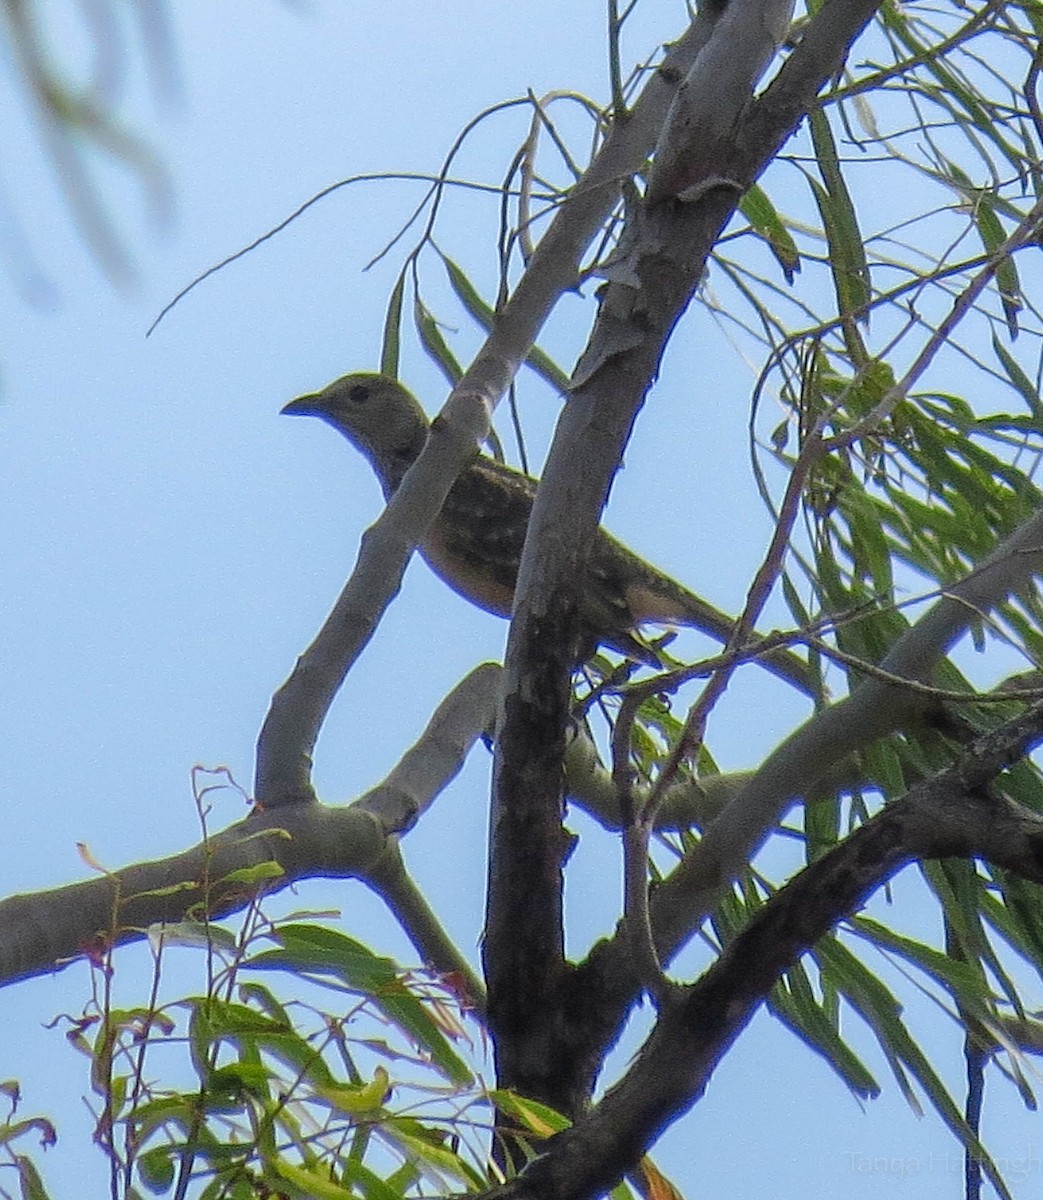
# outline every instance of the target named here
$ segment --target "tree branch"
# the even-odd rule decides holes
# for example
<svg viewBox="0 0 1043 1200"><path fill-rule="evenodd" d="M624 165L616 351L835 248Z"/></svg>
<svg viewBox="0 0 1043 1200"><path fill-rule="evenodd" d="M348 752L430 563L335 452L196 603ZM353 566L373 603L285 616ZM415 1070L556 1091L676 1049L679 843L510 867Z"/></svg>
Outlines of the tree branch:
<svg viewBox="0 0 1043 1200"><path fill-rule="evenodd" d="M480 1017L484 1017L486 995L484 985L466 958L448 936L444 927L405 867L397 840L392 840L380 858L367 869L363 880L385 903L413 944L427 968L453 981L454 989L464 1003Z"/></svg>
<svg viewBox="0 0 1043 1200"><path fill-rule="evenodd" d="M357 565L319 634L274 696L257 742L255 796L267 807L312 800L311 756L330 703L377 627L383 613L398 591L409 557L439 511L451 485L487 435L490 414L515 375L560 295L576 285L581 257L618 200L620 182L640 167L651 149L677 86L710 34L716 14L698 15L644 88L627 121L617 124L580 182L559 209L517 287L498 315L496 326L432 426L429 441L380 518L365 534Z"/></svg>
<svg viewBox="0 0 1043 1200"><path fill-rule="evenodd" d="M716 821L697 848L658 891L653 903L653 918L662 953L670 956L710 910L718 893L750 859L793 798L805 794L839 760L929 712L934 702L922 692L874 678L866 680L848 697L811 718L772 753L748 784ZM889 675L923 681L944 655L981 615L993 609L1043 571L1043 513L1037 513L927 611L896 643L880 665ZM679 920L676 900L683 895L687 914Z"/></svg>
<svg viewBox="0 0 1043 1200"><path fill-rule="evenodd" d="M1043 701L1004 726L976 740L956 764L889 805L838 846L804 870L764 905L697 984L678 989L661 1011L657 1026L623 1079L581 1120L549 1142L544 1153L513 1181L487 1194L500 1200L580 1200L607 1190L641 1158L661 1130L699 1100L713 1071L782 973L842 919L859 908L871 893L911 860L951 856L978 857L1043 884L1043 817L988 789L989 782L1043 740Z"/></svg>
<svg viewBox="0 0 1043 1200"><path fill-rule="evenodd" d="M493 398L472 393L454 393L441 418L435 420L424 449L374 525L363 536L357 564L337 601L313 642L297 661L291 675L274 694L256 745L255 796L268 809L316 799L311 780L312 752L332 700L375 631L383 612L398 591L411 553L434 519L460 469L478 452L478 445L487 429Z"/></svg>
<svg viewBox="0 0 1043 1200"><path fill-rule="evenodd" d="M695 202L633 206L588 348L577 367L569 401L562 412L534 506L520 568L505 667L505 719L497 741L484 959L500 1081L570 1112L579 1111L589 1094L597 1059L566 1039L577 1032L567 1025L561 926L561 863L567 849L561 827L561 768L569 703L569 680L576 629L576 591L596 525L636 416L674 326L690 300L712 248L745 190L795 127L877 7L877 0L830 0L811 22L804 40L828 20L830 32L811 41L818 55L803 55L804 74L792 70L800 48L781 69L773 87L785 76L790 88L781 90L786 121L761 119L756 139L743 134L735 148L718 143L719 160L705 165L709 177L725 178L739 185L702 191Z"/></svg>
<svg viewBox="0 0 1043 1200"><path fill-rule="evenodd" d="M105 873L101 877L45 892L14 896L0 902L0 985L62 967L102 947L140 939L151 925L181 921L198 909L214 919L240 910L254 899L259 889L274 891L306 878L360 878L379 893L388 884L388 902L429 967L461 976L477 1002L482 990L442 931L434 928L425 903L416 903L417 891L394 863L398 838L412 827L459 770L474 741L491 725L501 668L487 662L467 675L437 708L423 734L382 783L346 807L333 808L315 802L261 809L182 854ZM240 875L271 863L275 869L248 884Z"/></svg>
<svg viewBox="0 0 1043 1200"><path fill-rule="evenodd" d="M150 926L181 921L196 911L217 918L242 910L262 890L274 891L307 877L344 878L358 875L384 851L385 837L375 816L352 807L337 809L314 803L269 812L260 810L184 852L168 858L132 865L92 879L44 892L12 896L0 902L0 983L7 984L59 968L107 947L141 939ZM251 885L229 877L264 865L275 864L279 873Z"/></svg>

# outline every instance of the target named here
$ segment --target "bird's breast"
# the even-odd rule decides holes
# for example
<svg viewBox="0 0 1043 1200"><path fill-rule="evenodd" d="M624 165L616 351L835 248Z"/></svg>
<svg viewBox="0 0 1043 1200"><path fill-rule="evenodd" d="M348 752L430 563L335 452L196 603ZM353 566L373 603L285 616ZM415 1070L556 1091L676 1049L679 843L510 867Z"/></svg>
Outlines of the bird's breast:
<svg viewBox="0 0 1043 1200"><path fill-rule="evenodd" d="M514 573L495 570L494 564L477 553L469 553L458 535L448 537L441 521L437 520L420 547L422 556L434 572L457 593L475 605L497 616L509 618L512 610L516 575L516 563Z"/></svg>

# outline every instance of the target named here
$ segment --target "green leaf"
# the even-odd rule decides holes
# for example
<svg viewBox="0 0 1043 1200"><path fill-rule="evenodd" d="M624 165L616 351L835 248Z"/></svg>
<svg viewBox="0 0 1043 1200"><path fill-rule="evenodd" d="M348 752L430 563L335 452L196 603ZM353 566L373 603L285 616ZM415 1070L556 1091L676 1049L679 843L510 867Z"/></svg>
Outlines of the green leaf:
<svg viewBox="0 0 1043 1200"><path fill-rule="evenodd" d="M445 1131L432 1129L411 1117L390 1117L379 1127L379 1132L384 1141L396 1147L405 1160L420 1168L424 1173L442 1180L449 1179L473 1184L475 1178L474 1172L456 1152L446 1144L447 1136Z"/></svg>
<svg viewBox="0 0 1043 1200"><path fill-rule="evenodd" d="M888 4L880 7L880 15L886 27L904 43L920 69L927 71L938 85L928 88L932 102L951 115L954 126L961 129L969 122L977 132L993 142L1010 163L1015 172L1020 174L1023 164L1023 155L1003 138L1000 123L995 120L995 111L982 104L979 92L964 84L959 76L951 67L952 58L935 54L932 47L914 34L911 22L900 5ZM1032 3L1022 7L1033 8Z"/></svg>
<svg viewBox="0 0 1043 1200"><path fill-rule="evenodd" d="M983 974L971 964L951 957L947 954L915 939L902 935L870 918L862 916L849 917L849 924L853 932L874 944L899 955L913 965L944 984L949 990L984 1010L983 1001L991 1001L991 995L986 987Z"/></svg>
<svg viewBox="0 0 1043 1200"><path fill-rule="evenodd" d="M1043 914L1038 886L1004 872L1000 875L1003 894L1003 903L986 889L982 896L982 911L987 920L1017 953L1043 977Z"/></svg>
<svg viewBox="0 0 1043 1200"><path fill-rule="evenodd" d="M886 738L866 748L860 755L868 782L879 789L886 798L892 800L900 798L908 790L901 758L896 749L893 738Z"/></svg>
<svg viewBox="0 0 1043 1200"><path fill-rule="evenodd" d="M860 485L852 482L840 492L838 506L849 527L854 566L860 577L870 581L875 592L884 600L892 599L894 586L891 557L887 542L884 536L877 504Z"/></svg>
<svg viewBox="0 0 1043 1200"><path fill-rule="evenodd" d="M353 1086L339 1086L324 1084L316 1087L316 1094L337 1112L351 1116L375 1112L380 1109L388 1095L390 1088L389 1073L381 1066L375 1068L373 1079L366 1083Z"/></svg>
<svg viewBox="0 0 1043 1200"><path fill-rule="evenodd" d="M133 1125L138 1143L143 1144L159 1127L176 1126L186 1136L191 1129L196 1117L194 1098L178 1095L141 1102L133 1112Z"/></svg>
<svg viewBox="0 0 1043 1200"><path fill-rule="evenodd" d="M175 1172L174 1160L179 1154L174 1147L162 1146L147 1151L137 1156L136 1165L139 1177L146 1188L154 1194L160 1194L169 1190L173 1183Z"/></svg>
<svg viewBox="0 0 1043 1200"><path fill-rule="evenodd" d="M295 1075L315 1086L336 1086L337 1082L322 1057L303 1035L283 1016L273 1018L248 1006L211 997L196 1001L190 1025L190 1041L195 1061L203 1064L200 1077L210 1086L214 1077L206 1065L213 1058L213 1048L222 1043L235 1047L239 1051L241 1064L251 1059L257 1064L262 1052L287 1065ZM260 1076L251 1078L248 1086L255 1086ZM271 1073L264 1067L266 1078Z"/></svg>
<svg viewBox="0 0 1043 1200"><path fill-rule="evenodd" d="M380 364L380 372L395 379L399 377L402 310L407 270L403 268L391 293L385 317L381 349Z"/></svg>
<svg viewBox="0 0 1043 1200"><path fill-rule="evenodd" d="M222 926L205 922L184 920L178 922L155 927L156 935L164 945L173 945L192 948L214 949L233 957L239 951L235 936Z"/></svg>
<svg viewBox="0 0 1043 1200"><path fill-rule="evenodd" d="M861 232L853 201L844 179L828 117L822 108L813 108L809 114L810 128L817 161L822 178L822 185L811 179L813 193L821 215L829 252L829 260L840 313L853 319L864 319L871 299L870 273ZM861 356L851 355L856 366L862 366Z"/></svg>
<svg viewBox="0 0 1043 1200"><path fill-rule="evenodd" d="M452 289L466 310L484 331L489 332L495 327L496 313L481 297L465 273L455 262L439 251ZM544 352L537 347L532 347L526 356L525 362L533 371L561 393L567 393L570 385L569 376Z"/></svg>
<svg viewBox="0 0 1043 1200"><path fill-rule="evenodd" d="M836 792L823 789L817 789L806 797L804 816L805 849L806 861L810 863L829 851L838 842L840 822L840 802Z"/></svg>
<svg viewBox="0 0 1043 1200"><path fill-rule="evenodd" d="M125 1075L114 1075L110 1081L108 1107L112 1114L116 1116L122 1115L123 1110L127 1095L130 1078Z"/></svg>
<svg viewBox="0 0 1043 1200"><path fill-rule="evenodd" d="M1011 338L1016 337L1018 332L1018 314L1022 306L1022 292L1017 267L1013 256L1007 255L996 264L995 278ZM972 217L986 252L991 256L997 255L1006 238L1006 232L998 216L990 193L982 189L974 189L975 202L972 206Z"/></svg>
<svg viewBox="0 0 1043 1200"><path fill-rule="evenodd" d="M181 882L156 888L151 889L139 894L142 897L164 897L178 894L187 891L193 891L199 888L198 882L193 880L186 880Z"/></svg>
<svg viewBox="0 0 1043 1200"><path fill-rule="evenodd" d="M38 1171L31 1159L21 1155L15 1155L14 1160L17 1171L22 1200L49 1200L49 1195Z"/></svg>
<svg viewBox="0 0 1043 1200"><path fill-rule="evenodd" d="M277 862L267 861L248 867L237 869L224 876L220 883L241 883L251 888L265 881L282 877L285 873L283 868Z"/></svg>
<svg viewBox="0 0 1043 1200"><path fill-rule="evenodd" d="M266 1095L272 1079L270 1071L262 1064L241 1061L222 1065L210 1071L207 1081L207 1090L220 1096L238 1096L246 1094L261 1096Z"/></svg>
<svg viewBox="0 0 1043 1200"><path fill-rule="evenodd" d="M329 1177L328 1168L320 1167L314 1170L279 1157L271 1163L270 1168L275 1174L298 1190L301 1195L316 1200L357 1200L351 1188L333 1182ZM401 1200L401 1197L395 1197L366 1190L366 1194L376 1200Z"/></svg>
<svg viewBox="0 0 1043 1200"><path fill-rule="evenodd" d="M1014 388L1025 401L1034 419L1034 427L1043 433L1043 405L1037 388L1022 369L1016 360L1002 344L993 331L991 339L993 348Z"/></svg>
<svg viewBox="0 0 1043 1200"><path fill-rule="evenodd" d="M1022 1016L1023 1010L1016 986L997 955L987 935L982 918L982 898L987 893L983 881L971 863L953 860L939 862L925 861L920 864L921 873L943 904L946 920L951 927L958 946L967 959L964 965L970 968L978 978L969 980L956 997L970 1012L986 1023L996 1020L995 1006L985 978L985 970L991 972L1017 1014Z"/></svg>
<svg viewBox="0 0 1043 1200"><path fill-rule="evenodd" d="M288 1030L292 1028L292 1023L287 1011L281 1002L270 989L261 984L251 982L238 984L238 994L244 1003L252 1003L273 1021L279 1024Z"/></svg>
<svg viewBox="0 0 1043 1200"><path fill-rule="evenodd" d="M765 192L758 184L753 184L740 201L739 208L750 224L755 233L766 242L779 264L788 283L792 284L796 272L800 270L800 256L796 243L778 212Z"/></svg>
<svg viewBox="0 0 1043 1200"><path fill-rule="evenodd" d="M443 336L438 322L420 298L416 295L413 308L414 321L421 343L426 353L439 367L451 385L455 385L462 376L463 371L445 340Z"/></svg>
<svg viewBox="0 0 1043 1200"><path fill-rule="evenodd" d="M813 1050L820 1054L853 1094L865 1099L879 1095L880 1087L873 1075L840 1035L838 1030L808 990L804 996L795 995L781 982L772 989L767 1002L768 1010ZM787 982L793 976L796 968L792 968L787 974ZM796 964L802 973L803 968Z"/></svg>
<svg viewBox="0 0 1043 1200"><path fill-rule="evenodd" d="M900 1016L901 1006L885 984L835 938L830 937L819 941L816 951L833 984L871 1028L906 1098L915 1113L921 1108L906 1074L907 1069L914 1076L940 1117L964 1147L980 1161L987 1176L1004 1200L1013 1200L994 1164L916 1041L910 1034Z"/></svg>
<svg viewBox="0 0 1043 1200"><path fill-rule="evenodd" d="M684 1200L683 1194L677 1186L661 1172L651 1158L645 1154L638 1165L644 1178L645 1186L643 1192L644 1200ZM616 1200L627 1200L635 1194L629 1188L623 1189L625 1181L621 1181L610 1194Z"/></svg>
<svg viewBox="0 0 1043 1200"><path fill-rule="evenodd" d="M546 1105L506 1089L496 1089L490 1092L490 1098L500 1111L513 1117L522 1124L525 1129L541 1138L546 1138L569 1127L572 1123L568 1118Z"/></svg>
<svg viewBox="0 0 1043 1200"><path fill-rule="evenodd" d="M345 1180L350 1183L368 1200L402 1200L402 1195L389 1186L382 1178L358 1161L352 1160L345 1164L343 1173ZM350 1195L357 1200L357 1193L353 1190ZM308 1193L309 1199L312 1193Z"/></svg>
<svg viewBox="0 0 1043 1200"><path fill-rule="evenodd" d="M54 1125L47 1118L36 1117L0 1125L0 1145L8 1146L19 1138L30 1133L36 1133L39 1137L40 1145L45 1147L53 1145L57 1142L57 1135Z"/></svg>
<svg viewBox="0 0 1043 1200"><path fill-rule="evenodd" d="M473 1078L471 1071L451 1047L424 1003L403 982L401 973L392 960L375 954L362 944L336 930L308 924L282 926L271 936L281 944L281 948L256 954L242 964L247 969L286 969L326 983L331 979L347 988L370 998L401 1029L430 1054L434 1065L454 1083L467 1085Z"/></svg>

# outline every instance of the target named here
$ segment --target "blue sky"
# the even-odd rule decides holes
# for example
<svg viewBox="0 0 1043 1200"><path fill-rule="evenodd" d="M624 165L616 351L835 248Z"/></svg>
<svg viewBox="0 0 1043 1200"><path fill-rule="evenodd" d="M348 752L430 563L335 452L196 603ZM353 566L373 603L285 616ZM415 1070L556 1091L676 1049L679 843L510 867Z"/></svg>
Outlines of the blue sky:
<svg viewBox="0 0 1043 1200"><path fill-rule="evenodd" d="M2 186L47 281L47 300L32 303L16 265L4 283L0 352L0 569L3 585L0 793L5 798L4 891L32 891L85 877L78 841L109 867L175 852L199 837L188 781L192 764L225 764L249 787L254 740L270 695L314 632L350 570L359 535L380 509L379 493L362 460L320 423L281 420L280 405L350 369L375 369L385 302L399 258L362 272L421 196L419 184L373 183L339 191L275 239L194 290L147 341L143 334L161 307L195 275L272 226L320 188L356 172L433 171L461 125L483 107L509 96L567 86L603 100L607 92L602 11L583 3L254 4L245 23L227 6L181 0L174 21L178 95L157 101L136 58L121 108L172 177L172 219L151 222L135 179L109 162L96 163L99 186L135 256L137 283L114 290L78 238L3 61ZM691 1194L759 1195L954 1196L960 1185L960 1154L932 1115L912 1117L874 1050L866 1051L887 1095L862 1111L823 1064L762 1014L718 1071L701 1106L664 1138L656 1159ZM641 552L725 607L736 608L769 530L749 483L745 421L751 375L704 312L694 311L680 330L614 490L606 524ZM316 780L324 800L346 801L379 779L416 735L440 697L476 662L501 655L507 626L454 597L419 562L336 704L317 750ZM84 966L0 992L0 1022L7 1033L0 1076L22 1078L26 1110L55 1114L61 1140L43 1161L56 1195L97 1194L107 1176L83 1115L86 1067L43 1022L82 1006L89 984ZM406 856L463 946L474 956L481 922L488 759L482 749L405 845ZM761 680L737 686L715 720L711 742L724 767L749 767L791 727L801 711ZM611 927L619 897L617 844L575 817L583 842L569 873L573 949ZM318 883L301 889L294 904L341 908L349 931L410 962L410 948L362 887ZM444 244L487 287L494 278L494 204L467 198L445 217ZM498 117L464 157L462 172L496 183L525 124L518 117ZM1032 1156L1031 1128L997 1093L985 1121L998 1155ZM681 31L683 4L640 7L628 44L633 56ZM545 341L568 368L590 322L589 310L567 299ZM911 1001L959 1092L959 1039L915 995ZM534 448L545 444L555 407L547 390L528 381L520 399ZM442 400L437 372L411 349L402 370L431 410ZM447 304L453 346L464 361L478 337ZM74 61L83 47L67 12L55 6L62 47ZM243 815L232 794L215 802L215 826ZM430 297L447 300L431 264ZM129 980L145 956L128 951Z"/></svg>

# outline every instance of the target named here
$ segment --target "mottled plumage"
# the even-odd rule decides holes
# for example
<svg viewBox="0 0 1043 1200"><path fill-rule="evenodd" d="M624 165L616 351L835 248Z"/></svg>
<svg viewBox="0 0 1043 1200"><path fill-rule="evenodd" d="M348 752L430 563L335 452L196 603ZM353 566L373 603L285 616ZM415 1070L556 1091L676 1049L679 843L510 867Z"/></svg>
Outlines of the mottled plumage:
<svg viewBox="0 0 1043 1200"><path fill-rule="evenodd" d="M536 486L534 479L481 455L456 480L438 517L418 549L435 572L458 593L487 611L509 618L520 559ZM655 653L635 633L645 623L692 626L726 642L735 622L599 529L592 548L580 616L591 643L605 645L635 660L658 665ZM340 378L320 392L295 399L283 409L283 413L318 416L338 430L369 459L387 499L392 495L425 443L430 423L416 399L395 379L376 374L354 374ZM793 655L782 670L775 655L773 669L789 678L802 674L800 662Z"/></svg>

